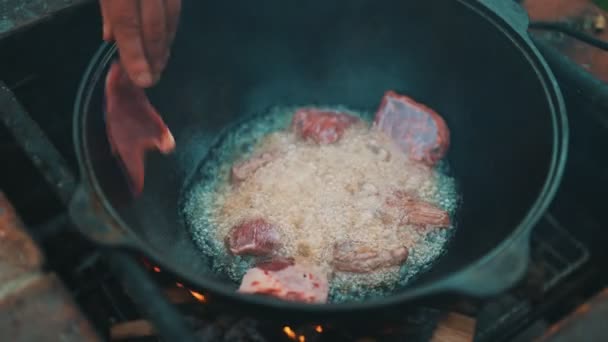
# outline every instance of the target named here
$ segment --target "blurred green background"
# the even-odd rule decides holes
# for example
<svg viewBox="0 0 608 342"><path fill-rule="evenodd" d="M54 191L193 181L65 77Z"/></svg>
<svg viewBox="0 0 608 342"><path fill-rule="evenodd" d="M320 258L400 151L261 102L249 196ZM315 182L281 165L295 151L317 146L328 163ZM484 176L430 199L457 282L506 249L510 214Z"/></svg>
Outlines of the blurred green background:
<svg viewBox="0 0 608 342"><path fill-rule="evenodd" d="M593 0L594 3L600 7L605 10L608 10L608 0Z"/></svg>

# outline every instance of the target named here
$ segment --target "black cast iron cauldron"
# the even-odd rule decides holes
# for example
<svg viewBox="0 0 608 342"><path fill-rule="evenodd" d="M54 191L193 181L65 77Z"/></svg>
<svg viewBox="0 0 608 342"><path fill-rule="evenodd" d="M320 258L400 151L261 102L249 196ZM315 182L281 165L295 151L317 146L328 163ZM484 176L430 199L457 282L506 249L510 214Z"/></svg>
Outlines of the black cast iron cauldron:
<svg viewBox="0 0 608 342"><path fill-rule="evenodd" d="M516 284L528 265L529 234L552 200L562 175L566 158L568 136L565 109L556 81L527 34L527 16L515 2L504 0L428 0L424 1L370 0L288 2L276 0L238 2L194 1L184 4L183 17L170 64L159 85L149 91L152 103L159 109L176 139L177 151L171 156L150 155L147 160L144 196L132 199L117 160L111 155L105 133L103 109L103 83L106 71L116 55L115 45L103 44L91 62L80 87L75 105L74 136L82 182L74 197L70 211L84 234L106 247L126 248L141 253L194 289L208 294L213 302L262 315L320 320L335 317L382 317L378 313L398 312L423 304L442 304L453 294L478 297L496 294ZM446 120L452 132L452 147L447 157L464 198L457 219L458 230L445 256L428 272L393 295L360 303L308 305L234 293L237 285L210 271L208 263L194 245L179 213L180 193L221 130L244 118L276 105L342 104L358 110L374 110L388 88L407 94L437 110Z"/></svg>

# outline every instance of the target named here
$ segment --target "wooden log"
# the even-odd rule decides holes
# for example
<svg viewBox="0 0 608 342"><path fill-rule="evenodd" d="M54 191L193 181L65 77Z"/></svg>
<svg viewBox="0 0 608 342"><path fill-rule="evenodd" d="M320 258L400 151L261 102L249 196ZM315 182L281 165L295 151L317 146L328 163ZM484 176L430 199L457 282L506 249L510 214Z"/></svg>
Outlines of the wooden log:
<svg viewBox="0 0 608 342"><path fill-rule="evenodd" d="M116 341L127 340L127 339L147 337L156 336L155 330L153 326L149 321L145 320L134 320L136 321L131 321L119 323L112 326L110 330L110 341Z"/></svg>
<svg viewBox="0 0 608 342"><path fill-rule="evenodd" d="M466 342L473 341L475 332L476 320L473 318L452 312L447 314L439 323L435 330L431 339L431 342Z"/></svg>

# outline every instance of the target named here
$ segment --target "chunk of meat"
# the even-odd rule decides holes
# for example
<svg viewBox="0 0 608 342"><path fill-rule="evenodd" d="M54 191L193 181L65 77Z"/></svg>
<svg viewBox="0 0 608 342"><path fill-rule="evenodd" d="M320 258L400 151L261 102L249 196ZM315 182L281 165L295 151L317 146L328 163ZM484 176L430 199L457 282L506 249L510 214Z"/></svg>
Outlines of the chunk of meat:
<svg viewBox="0 0 608 342"><path fill-rule="evenodd" d="M273 257L275 258L260 261L256 263L255 267L267 271L279 271L295 264L295 258Z"/></svg>
<svg viewBox="0 0 608 342"><path fill-rule="evenodd" d="M258 294L271 296L290 301L310 303L326 303L329 290L329 283L326 273L319 267L288 262L282 260L277 263L273 262L268 262L266 267L262 266L255 267L247 271L241 282L238 292L250 294Z"/></svg>
<svg viewBox="0 0 608 342"><path fill-rule="evenodd" d="M406 261L409 254L408 249L404 246L383 250L375 250L367 246L364 242L354 241L343 241L335 244L333 254L332 266L337 271L357 273L370 273L388 267L401 265Z"/></svg>
<svg viewBox="0 0 608 342"><path fill-rule="evenodd" d="M144 181L144 171L145 155L148 150L157 150L164 154L172 152L175 147L175 142L171 133L156 110L149 101L143 89L139 88L132 83L126 73L118 62L113 62L107 75L105 88L106 104L106 111L105 118L107 135L113 154L118 157L127 174L134 195L138 195L143 191Z"/></svg>
<svg viewBox="0 0 608 342"><path fill-rule="evenodd" d="M308 140L310 139L319 144L331 144L337 142L343 135L346 129L357 123L361 122L360 118L347 114L338 112L322 110L311 108L304 108L298 110L293 117L291 126L294 133L301 138Z"/></svg>
<svg viewBox="0 0 608 342"><path fill-rule="evenodd" d="M421 201L412 201L405 204L404 210L406 214L404 224L409 224L426 228L446 228L450 226L450 219L449 214L445 211L427 202Z"/></svg>
<svg viewBox="0 0 608 342"><path fill-rule="evenodd" d="M276 227L272 224L261 218L246 220L232 228L226 238L226 244L231 253L235 255L246 255L261 256L271 254L274 250L280 246L280 237Z"/></svg>
<svg viewBox="0 0 608 342"><path fill-rule="evenodd" d="M399 210L401 214L400 221L400 225L408 224L427 229L434 228L447 228L451 226L450 217L448 212L428 202L421 200L416 196L403 191L395 191L393 195L386 200L386 204Z"/></svg>
<svg viewBox="0 0 608 342"><path fill-rule="evenodd" d="M277 158L277 152L265 152L260 155L253 157L249 159L234 165L231 170L231 181L234 185L244 181L256 172L260 168L266 165L271 162Z"/></svg>
<svg viewBox="0 0 608 342"><path fill-rule="evenodd" d="M433 110L422 104L418 103L409 97L397 94L393 91L388 91L384 96L375 117L374 123L377 128L392 138L402 152L408 155L412 159L433 166L446 155L450 142L450 133L446 123L442 117Z"/></svg>

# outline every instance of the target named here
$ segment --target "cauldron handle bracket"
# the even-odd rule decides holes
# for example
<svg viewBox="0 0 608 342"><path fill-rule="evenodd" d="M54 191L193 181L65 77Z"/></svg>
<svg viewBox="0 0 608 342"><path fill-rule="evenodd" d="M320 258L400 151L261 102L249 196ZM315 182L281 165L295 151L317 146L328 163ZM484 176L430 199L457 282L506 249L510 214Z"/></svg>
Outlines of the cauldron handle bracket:
<svg viewBox="0 0 608 342"><path fill-rule="evenodd" d="M76 189L69 205L70 216L76 227L87 237L104 246L104 254L113 272L120 278L130 294L136 305L142 312L154 325L157 329L159 334L168 341L196 341L194 336L176 308L165 298L162 292L142 267L134 260L134 256L127 249L137 249L137 243L123 230L109 221L100 219L100 204L84 186L80 184Z"/></svg>
<svg viewBox="0 0 608 342"><path fill-rule="evenodd" d="M110 266L113 272L123 280L123 284L138 308L154 325L160 336L167 341L196 341L198 340L177 309L167 300L162 292L142 267L134 260L133 256L124 251L116 249L107 249L105 255L106 259Z"/></svg>
<svg viewBox="0 0 608 342"><path fill-rule="evenodd" d="M486 256L486 257L462 272L449 279L446 287L457 292L476 297L485 297L494 296L504 292L514 287L524 276L528 269L530 258L530 239L531 229L521 233L512 240L504 249L497 251L495 255Z"/></svg>
<svg viewBox="0 0 608 342"><path fill-rule="evenodd" d="M116 225L107 220L102 220L99 218L102 213L101 202L93 198L91 194L83 185L79 185L74 192L73 196L69 204L69 214L76 227L88 238L97 243L108 246L113 246L134 247L134 241L130 238L126 232Z"/></svg>

